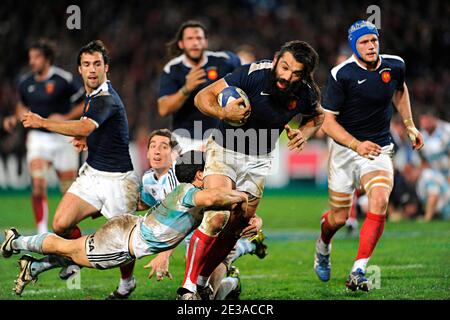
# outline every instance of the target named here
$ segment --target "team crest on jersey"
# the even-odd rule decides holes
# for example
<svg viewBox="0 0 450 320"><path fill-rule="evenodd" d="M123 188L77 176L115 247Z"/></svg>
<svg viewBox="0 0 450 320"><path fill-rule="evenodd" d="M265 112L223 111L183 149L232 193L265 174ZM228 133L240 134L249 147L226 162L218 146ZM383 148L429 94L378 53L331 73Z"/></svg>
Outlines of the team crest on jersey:
<svg viewBox="0 0 450 320"><path fill-rule="evenodd" d="M50 95L51 94L54 92L55 88L55 83L52 81L48 81L46 84L46 93Z"/></svg>
<svg viewBox="0 0 450 320"><path fill-rule="evenodd" d="M391 75L390 71L383 71L381 74L381 78L384 83L389 83L391 80Z"/></svg>
<svg viewBox="0 0 450 320"><path fill-rule="evenodd" d="M381 76L382 81L385 83L389 83L391 80L391 72L389 72L393 69L389 68L383 68L383 69L379 71L379 73Z"/></svg>
<svg viewBox="0 0 450 320"><path fill-rule="evenodd" d="M217 79L219 75L216 67L212 67L207 69L207 75L208 79L213 81L217 80Z"/></svg>
<svg viewBox="0 0 450 320"><path fill-rule="evenodd" d="M292 110L296 108L298 102L297 100L293 100L289 103L288 108L288 110Z"/></svg>

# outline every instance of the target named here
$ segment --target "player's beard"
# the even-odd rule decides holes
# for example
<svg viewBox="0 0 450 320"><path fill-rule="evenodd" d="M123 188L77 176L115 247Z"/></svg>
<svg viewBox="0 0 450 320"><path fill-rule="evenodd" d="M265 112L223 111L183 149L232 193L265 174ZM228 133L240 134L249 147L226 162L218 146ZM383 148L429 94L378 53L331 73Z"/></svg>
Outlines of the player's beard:
<svg viewBox="0 0 450 320"><path fill-rule="evenodd" d="M185 50L185 54L187 57L189 59L195 63L196 64L200 63L201 59L202 61L203 55L205 50L203 49L202 49L198 57L195 57L189 54L189 51Z"/></svg>
<svg viewBox="0 0 450 320"><path fill-rule="evenodd" d="M301 86L302 82L298 81L291 83L278 77L276 73L276 65L272 70L269 77L269 88L268 92L271 96L276 102L276 104L283 108L286 108L290 104L292 100L297 100L298 96L297 95ZM281 82L286 86L284 90L280 89L277 85L277 82Z"/></svg>

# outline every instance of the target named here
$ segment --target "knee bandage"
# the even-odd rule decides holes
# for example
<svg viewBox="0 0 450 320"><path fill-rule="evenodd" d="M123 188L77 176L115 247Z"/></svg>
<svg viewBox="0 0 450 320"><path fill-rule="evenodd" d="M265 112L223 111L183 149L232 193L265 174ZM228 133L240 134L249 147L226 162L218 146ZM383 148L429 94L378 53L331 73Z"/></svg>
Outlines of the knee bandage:
<svg viewBox="0 0 450 320"><path fill-rule="evenodd" d="M36 169L30 171L30 176L33 178L46 178L48 170L47 167L42 168Z"/></svg>
<svg viewBox="0 0 450 320"><path fill-rule="evenodd" d="M229 219L230 215L230 211L228 210L216 211L218 210L209 210L205 211L201 225L199 227L200 231L210 236L216 236L220 233L227 223Z"/></svg>
<svg viewBox="0 0 450 320"><path fill-rule="evenodd" d="M331 207L338 208L344 208L351 207L352 205L352 203L353 195L340 196L330 195L329 199L329 203Z"/></svg>
<svg viewBox="0 0 450 320"><path fill-rule="evenodd" d="M385 176L376 176L368 181L364 186L365 192L369 195L371 191L374 187L381 187L389 189L389 191L391 191L393 187L393 183L392 178Z"/></svg>

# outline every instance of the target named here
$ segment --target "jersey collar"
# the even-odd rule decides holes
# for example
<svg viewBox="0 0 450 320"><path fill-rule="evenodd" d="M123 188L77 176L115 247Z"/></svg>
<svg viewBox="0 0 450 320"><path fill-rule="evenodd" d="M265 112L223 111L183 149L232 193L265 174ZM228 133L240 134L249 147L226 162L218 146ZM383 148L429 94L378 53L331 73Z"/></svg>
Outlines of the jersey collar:
<svg viewBox="0 0 450 320"><path fill-rule="evenodd" d="M188 59L184 53L182 56L182 61L183 65L191 69L194 67L188 60ZM204 51L204 52L203 56L202 61L199 66L200 67L201 67L205 66L208 62L208 58L207 51Z"/></svg>
<svg viewBox="0 0 450 320"><path fill-rule="evenodd" d="M361 68L367 71L368 71L366 67L360 63L358 59L353 55L351 56L353 57L351 57L356 64ZM379 61L376 67L373 71L375 71L379 69L382 63L382 58L380 54L379 55Z"/></svg>
<svg viewBox="0 0 450 320"><path fill-rule="evenodd" d="M102 83L99 87L90 94L86 94L87 97L93 97L97 95L101 92L107 92L108 90L108 85L110 82L111 81L107 80L106 81Z"/></svg>
<svg viewBox="0 0 450 320"><path fill-rule="evenodd" d="M54 66L50 66L46 75L44 79L38 80L36 75L35 74L34 79L38 82L43 82L49 80L55 73L55 68Z"/></svg>

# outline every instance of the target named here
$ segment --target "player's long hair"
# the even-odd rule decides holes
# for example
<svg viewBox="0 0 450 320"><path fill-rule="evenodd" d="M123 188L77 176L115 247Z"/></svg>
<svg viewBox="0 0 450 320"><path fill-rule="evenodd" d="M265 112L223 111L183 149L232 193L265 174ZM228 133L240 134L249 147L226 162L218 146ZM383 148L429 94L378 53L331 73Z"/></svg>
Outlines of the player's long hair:
<svg viewBox="0 0 450 320"><path fill-rule="evenodd" d="M284 44L276 56L280 57L286 52L290 52L294 56L295 60L303 64L304 68L301 74L301 79L310 85L316 93L317 101L320 102L320 96L321 98L320 90L314 78L314 72L319 63L319 57L316 51L306 42L302 41L294 40Z"/></svg>
<svg viewBox="0 0 450 320"><path fill-rule="evenodd" d="M203 30L206 40L208 37L207 30L204 24L199 21L194 20L190 20L185 22L179 27L179 28L174 38L166 44L167 53L169 57L180 56L183 52L183 50L179 48L178 43L183 37L184 30L187 28L200 28Z"/></svg>

